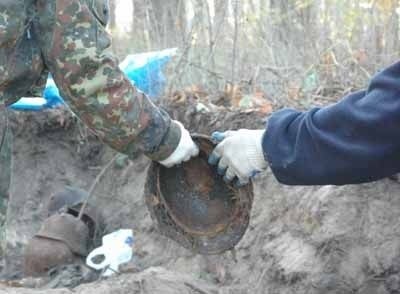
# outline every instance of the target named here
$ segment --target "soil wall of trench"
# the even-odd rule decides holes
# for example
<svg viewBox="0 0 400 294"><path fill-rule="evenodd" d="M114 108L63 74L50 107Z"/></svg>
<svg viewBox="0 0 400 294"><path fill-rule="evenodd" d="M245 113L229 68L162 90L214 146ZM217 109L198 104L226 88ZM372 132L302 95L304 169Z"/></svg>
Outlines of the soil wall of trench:
<svg viewBox="0 0 400 294"><path fill-rule="evenodd" d="M33 289L9 287L7 283L0 283L0 293L202 293L234 294L245 293L276 294L383 293L400 293L400 184L395 180L386 179L378 182L358 186L290 187L279 184L269 170L255 182L255 198L250 225L246 234L236 249L236 258L229 252L222 255L210 257L195 255L159 234L151 219L144 202L143 192L149 160L139 154L135 160L111 167L95 189L91 203L99 208L105 217L107 232L122 228L133 228L135 239L135 257L131 264L135 270L113 278L81 285L73 289ZM38 230L45 217L45 203L51 195L68 185L88 189L101 168L113 157L114 152L103 145L66 111L57 110L40 113L14 113L11 118L14 135L13 174L7 219L7 251L3 259L3 278L21 278L21 264L24 247L28 241ZM193 131L207 134L217 129L224 130L232 128L261 128L265 125L262 116L253 112L214 111L197 112L194 105L175 105L168 108L171 115L180 120Z"/></svg>

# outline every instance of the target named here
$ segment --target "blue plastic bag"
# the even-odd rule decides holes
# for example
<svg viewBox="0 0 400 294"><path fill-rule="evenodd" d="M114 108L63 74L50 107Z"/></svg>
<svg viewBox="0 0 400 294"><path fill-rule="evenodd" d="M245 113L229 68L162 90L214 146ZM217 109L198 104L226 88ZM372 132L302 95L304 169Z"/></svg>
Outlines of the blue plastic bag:
<svg viewBox="0 0 400 294"><path fill-rule="evenodd" d="M129 55L124 60L120 65L121 70L125 73L132 83L140 90L145 93L155 101L162 93L166 84L166 80L163 71L166 65L177 52L177 48L160 51ZM17 102L10 106L11 109L18 110L39 111L45 109L58 107L60 105L64 104L64 101L60 94L58 89L50 75L43 94L43 98L22 98Z"/></svg>
<svg viewBox="0 0 400 294"><path fill-rule="evenodd" d="M155 101L162 93L166 84L166 80L163 71L166 65L175 54L176 56L177 48L169 49L161 51L130 55L126 57L124 61L120 65L120 67L136 87L145 93Z"/></svg>

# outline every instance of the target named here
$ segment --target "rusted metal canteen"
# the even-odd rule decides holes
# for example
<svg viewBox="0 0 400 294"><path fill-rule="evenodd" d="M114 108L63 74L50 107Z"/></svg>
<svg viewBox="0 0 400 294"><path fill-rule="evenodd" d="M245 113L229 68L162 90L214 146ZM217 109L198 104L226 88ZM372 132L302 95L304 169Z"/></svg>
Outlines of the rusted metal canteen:
<svg viewBox="0 0 400 294"><path fill-rule="evenodd" d="M241 188L237 188L224 182L222 178L217 172L216 168L208 165L208 158L215 146L208 136L198 135L193 135L193 138L200 148L199 156L176 167L166 168L157 163L152 163L149 169L145 190L146 203L152 217L156 222L161 233L174 240L184 247L197 253L206 255L219 254L225 251L233 249L242 238L248 226L253 199L253 187L251 183Z"/></svg>

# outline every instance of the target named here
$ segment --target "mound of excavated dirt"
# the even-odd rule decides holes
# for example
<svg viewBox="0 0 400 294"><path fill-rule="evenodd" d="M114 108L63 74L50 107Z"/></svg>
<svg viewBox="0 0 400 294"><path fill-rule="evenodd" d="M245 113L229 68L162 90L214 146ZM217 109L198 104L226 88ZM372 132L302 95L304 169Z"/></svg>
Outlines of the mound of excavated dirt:
<svg viewBox="0 0 400 294"><path fill-rule="evenodd" d="M144 203L143 188L149 162L144 156L138 156L133 162L113 166L98 185L91 202L101 209L105 217L108 231L123 228L132 228L135 236L135 258L131 265L137 272L124 274L119 277L80 286L72 291L66 290L38 290L0 287L0 293L197 293L216 293L225 294L254 293L267 294L360 293L364 294L389 293L400 293L400 184L390 179L366 185L339 187L288 187L278 184L270 171L255 182L255 200L250 227L245 236L236 249L236 261L232 253L209 257L195 255L162 236L156 231ZM7 221L8 247L5 267L2 274L6 277L21 277L21 258L25 244L38 229L44 218L44 206L47 199L54 193L69 185L87 189L100 170L113 156L113 152L101 144L65 112L53 112L14 115L12 120L15 134L12 189ZM262 118L255 113L225 112L196 113L194 106L171 107L171 113L185 123L192 131L207 133L216 129L263 126Z"/></svg>

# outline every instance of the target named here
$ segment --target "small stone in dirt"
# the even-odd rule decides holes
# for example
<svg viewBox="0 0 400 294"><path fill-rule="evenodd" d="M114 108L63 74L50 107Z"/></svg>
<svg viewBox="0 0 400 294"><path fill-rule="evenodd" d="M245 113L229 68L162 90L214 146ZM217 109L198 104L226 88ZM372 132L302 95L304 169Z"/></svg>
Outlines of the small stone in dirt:
<svg viewBox="0 0 400 294"><path fill-rule="evenodd" d="M129 157L123 154L119 154L121 155L118 155L115 161L115 167L119 169L122 169L126 167L129 163Z"/></svg>

